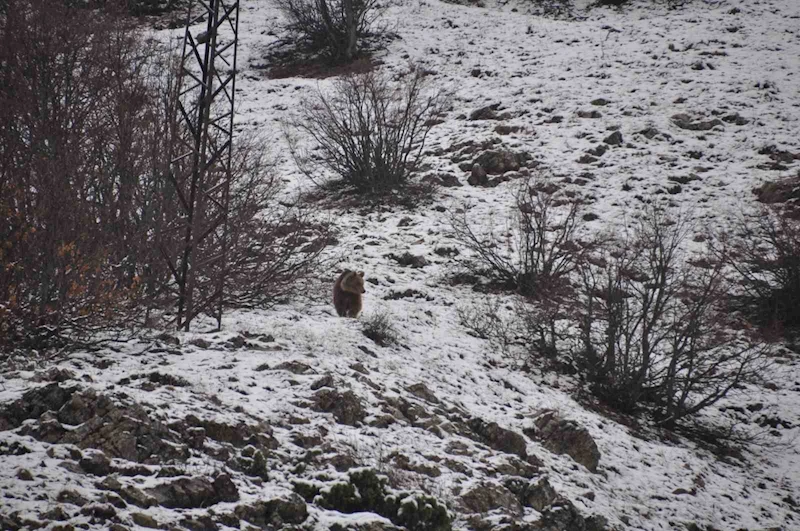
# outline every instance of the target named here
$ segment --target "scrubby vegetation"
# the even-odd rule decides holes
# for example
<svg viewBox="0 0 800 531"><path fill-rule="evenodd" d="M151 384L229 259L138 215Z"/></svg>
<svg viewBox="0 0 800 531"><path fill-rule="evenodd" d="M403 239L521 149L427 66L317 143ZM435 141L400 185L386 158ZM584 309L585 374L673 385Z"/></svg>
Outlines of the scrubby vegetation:
<svg viewBox="0 0 800 531"><path fill-rule="evenodd" d="M800 242L800 221L796 216L796 211L790 208L764 207L754 215L744 218L734 232L719 248L722 255L727 257L739 275L745 292L739 299L741 308L762 326L768 327L778 332L795 329L800 325Z"/></svg>
<svg viewBox="0 0 800 531"><path fill-rule="evenodd" d="M179 249L180 197L169 184L170 162L164 144L175 127L176 68L174 55L144 39L138 29L113 9L88 12L61 2L28 0L0 13L0 173L0 259L0 343L40 348L69 341L87 341L99 330L121 330L141 323L155 312L170 311L175 277L163 256ZM296 279L309 274L327 240L327 228L310 222L301 208L275 208L275 194L279 181L273 178L266 154L244 140L234 145L229 224L231 240L228 271L229 302L263 303L287 292Z"/></svg>
<svg viewBox="0 0 800 531"><path fill-rule="evenodd" d="M288 19L286 29L293 35L292 39L303 49L309 52L322 55L329 64L346 63L356 58L360 50L363 39L376 29L376 23L385 9L377 0L276 0L277 6Z"/></svg>
<svg viewBox="0 0 800 531"><path fill-rule="evenodd" d="M301 153L295 143L295 159L305 174L318 183L324 182L326 177L335 176L360 193L383 193L404 188L420 162L427 135L444 109L446 98L443 92L429 90L422 71L414 69L401 82L392 82L385 75L375 72L346 76L337 81L330 92L320 92L302 103L299 116L289 125L313 144L316 153Z"/></svg>
<svg viewBox="0 0 800 531"><path fill-rule="evenodd" d="M626 413L647 409L660 424L672 427L681 419L693 415L713 404L743 383L755 381L764 374L769 351L761 336L743 324L742 316L730 311L730 302L737 290L733 269L750 274L748 287L762 286L753 280L756 256L781 272L775 278L793 278L782 273L794 263L778 254L752 250L747 261L732 262L713 256L691 256L685 245L694 227L684 218L673 219L653 206L621 235L605 236L590 242L577 242L582 223L576 202L556 202L553 195L527 182L522 185L506 241L476 233L461 216L453 221L454 233L474 254L473 271L487 279L504 281L504 285L521 296L510 317L503 318L497 309L478 308L479 319L469 318L470 310L462 310L462 320L484 337L492 338L507 353L514 351L510 346L524 344L530 355L528 362L578 371L596 396ZM781 251L792 247L784 232L764 231L771 243L781 236Z"/></svg>
<svg viewBox="0 0 800 531"><path fill-rule="evenodd" d="M347 483L336 483L321 490L301 488L307 499L313 494L315 502L322 507L350 514L358 512L373 512L385 517L409 531L449 531L451 527L451 518L445 506L439 501L432 497L419 492L394 491L388 487L386 478L377 475L371 468L349 472Z"/></svg>

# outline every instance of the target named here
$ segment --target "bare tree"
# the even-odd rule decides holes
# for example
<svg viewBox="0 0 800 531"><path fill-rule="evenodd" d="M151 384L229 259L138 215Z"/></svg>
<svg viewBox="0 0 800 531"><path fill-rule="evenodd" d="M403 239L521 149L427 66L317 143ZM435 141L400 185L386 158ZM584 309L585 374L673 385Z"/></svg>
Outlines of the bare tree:
<svg viewBox="0 0 800 531"><path fill-rule="evenodd" d="M685 255L683 243L691 227L685 219L671 219L653 208L635 227L626 240L596 252L595 258L581 267L583 285L579 291L581 306L576 318L581 330L581 349L577 355L597 394L622 410L632 411L648 403L660 424L671 427L679 420L715 403L736 387L761 375L767 362L768 349L760 339L743 328L737 316L728 311L727 305L732 289L725 262L704 260L690 263Z"/></svg>

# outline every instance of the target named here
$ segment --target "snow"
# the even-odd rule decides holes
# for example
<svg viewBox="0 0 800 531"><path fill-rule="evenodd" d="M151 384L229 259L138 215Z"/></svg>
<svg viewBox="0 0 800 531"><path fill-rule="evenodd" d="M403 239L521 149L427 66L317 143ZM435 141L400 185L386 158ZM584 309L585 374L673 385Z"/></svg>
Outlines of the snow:
<svg viewBox="0 0 800 531"><path fill-rule="evenodd" d="M763 404L763 409L738 415L713 409L706 417L713 422L737 419L747 433L758 429L752 421L764 414L788 420L793 426L762 435L739 459L718 457L688 440L645 437L630 427L585 407L572 396L570 378L521 371L487 341L470 336L457 311L481 304L486 296L444 281L464 257L444 258L432 253L438 246L462 247L451 238L447 216L433 208L472 205L470 220L503 224L513 200L513 181L493 188L471 187L445 150L464 140L480 141L499 136L505 148L530 152L557 183L591 201L588 209L600 218L587 224L591 231L618 230L650 200L690 213L700 229L720 226L755 204L751 190L762 182L797 174L797 163L777 172L757 167L769 160L756 151L769 144L800 153L800 1L788 0L693 2L672 11L664 2L637 2L621 11L609 8L577 9L578 21L528 15L526 2L481 7L412 0L389 8L390 27L399 35L380 56L383 70L393 75L408 71L411 63L425 67L434 86L453 91L453 110L431 134L426 161L436 171L455 172L465 187L442 189L434 203L410 211L388 205L374 212L332 211L341 241L330 253L346 255L343 266L367 271L364 319L377 312L389 312L401 336L397 345L380 348L362 335L360 321L336 317L328 293L339 269L331 270L306 300L266 310L231 311L224 316L222 333L208 332L214 324L198 322L192 333L180 333L181 354L148 351L149 342L132 341L116 349L74 356L57 363L76 372L81 385L112 395L122 392L168 422L192 414L229 423L267 421L280 445L275 454L288 460L306 452L291 441L299 434L322 437L329 446L387 474L393 470L388 458L394 451L442 470L438 478L395 470L399 481L435 492L449 504L476 482L497 477L491 466L504 458L469 440L398 423L380 429L366 424L383 414L384 400L401 396L414 401L405 388L422 381L444 405L518 432L531 426L534 415L549 408L589 429L603 455L596 474L528 439L528 451L543 461L542 473L585 514L601 514L620 529L667 530L692 522L721 529L800 529L797 494L800 484L800 368L796 358L784 358L769 377L773 388L750 387L719 405ZM280 15L266 1L242 0L236 122L240 130L255 132L273 147L290 194L312 185L298 173L288 153L281 124L295 115L298 99L329 88L334 79L268 79L260 68ZM94 478L70 472L44 453L56 447L8 431L0 433L0 444L24 443L33 453L4 457L0 470L0 512L22 511L31 517L52 507L58 491L69 487L92 499ZM331 373L339 389L350 388L367 407L367 423L348 427L306 407L314 380ZM258 486L236 477L243 502L291 492L292 468L276 464L267 483ZM0 404L8 404L36 385L33 369L0 372ZM502 137L492 131L499 122L458 118L493 102L517 116L503 122L522 129ZM345 515L312 507L309 519L318 530L383 519L372 514ZM741 126L726 122L708 131L681 130L670 117L681 112L706 121L736 113L750 121ZM188 387L159 386L150 392L124 377L154 371L188 379ZM624 135L624 146L611 148L595 165L579 164L576 159L616 129ZM226 351L218 345L242 332L274 336L260 347ZM431 264L421 269L403 268L385 255L406 252L427 257ZM299 361L313 367L309 375L274 369L285 361ZM673 196L668 177L700 176ZM165 523L192 512L162 509L151 515ZM385 299L410 287L429 298ZM465 444L470 455L455 455L449 447L455 438ZM200 460L185 465L198 473L218 465ZM34 482L20 481L15 475L21 467L34 471ZM187 345L198 337L218 346L208 349ZM649 139L637 132L654 126L662 135ZM441 465L445 459L462 464L468 474ZM577 111L599 110L601 118L580 118ZM526 507L525 520L535 520L538 513ZM77 515L92 529L106 528ZM358 362L368 370L364 375L351 368ZM610 101L606 106L591 105L598 97ZM583 186L573 180L590 171ZM291 424L291 417L307 419L307 424ZM456 529L468 529L464 520L456 520ZM397 226L402 217L412 218L409 225ZM330 478L345 476L330 468ZM557 114L561 123L545 123Z"/></svg>

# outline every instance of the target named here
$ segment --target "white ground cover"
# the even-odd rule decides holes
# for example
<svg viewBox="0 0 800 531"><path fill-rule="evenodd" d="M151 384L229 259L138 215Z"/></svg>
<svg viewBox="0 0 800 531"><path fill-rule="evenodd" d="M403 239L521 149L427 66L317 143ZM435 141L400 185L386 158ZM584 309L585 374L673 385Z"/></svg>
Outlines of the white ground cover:
<svg viewBox="0 0 800 531"><path fill-rule="evenodd" d="M444 403L516 432L531 426L535 413L551 408L589 429L602 454L597 474L529 440L528 451L541 459L551 484L586 514L601 514L620 529L667 530L692 522L721 529L800 529L800 365L791 357L781 358L772 373L770 389L752 386L740 390L719 406L741 406L741 413L711 408L706 416L710 422L739 422L741 430L755 432L759 417L778 417L791 425L765 434L739 458L720 459L691 442L642 439L622 424L583 407L570 396L571 381L560 376L523 373L484 340L473 337L459 320L458 309L476 306L489 296L445 282L465 254L445 259L432 252L439 247L461 247L450 236L446 210L471 204L470 219L477 225L504 224L513 201L514 180L490 189L466 185L467 174L450 161L448 148L460 142L502 138L501 147L528 152L561 186L591 200L589 231L619 230L650 200L695 218L698 230L724 227L733 217L755 205L752 189L765 181L797 174L798 161L782 170L765 169L769 159L757 151L769 145L800 154L800 2L792 0L693 2L672 11L662 2L637 2L627 9L576 9L579 20L556 20L528 14L525 3L483 7L410 0L388 10L389 27L400 36L378 55L384 72L405 73L413 63L428 70L432 84L454 92L453 110L432 130L426 162L432 170L454 172L465 186L441 189L433 203L411 211L396 207L326 212L339 230L339 242L329 253L345 258L305 299L269 310L233 311L225 316L221 333L206 332L213 324L197 322L196 332L177 334L184 345L196 337L218 343L241 332L275 336L261 348L231 351L186 346L181 354L149 351L145 342L74 356L59 363L75 371L83 385L111 395L122 392L151 409L155 418L178 420L190 414L223 420L263 419L274 428L283 457L304 452L290 441L298 434L319 435L362 465L388 472L393 451L430 465L448 459L462 462L467 474L442 466L438 478L409 473L399 478L411 488L424 487L451 504L474 483L494 476L488 463L501 457L467 440L472 456L458 456L447 450L453 439L399 423L384 428L344 426L303 406L318 375L332 374L340 387L349 387L365 404L371 419L381 415L380 399L403 395L408 386L422 382ZM258 133L273 149L288 195L311 186L294 168L280 124L296 112L298 99L330 86L332 79L269 79L260 68L280 17L267 1L243 0L240 27L240 75L237 82L238 128ZM34 453L4 457L0 469L0 511L46 511L64 486L93 493L93 478L69 472L44 453L50 445L1 431L0 442L22 441ZM377 312L389 312L401 337L397 345L380 348L362 335L360 321L336 317L328 294L343 266L367 272L363 319ZM297 472L274 463L269 482L259 486L235 476L244 501L290 490ZM15 400L34 385L35 367L0 373L0 405ZM136 381L120 385L122 377L155 370L184 377L191 385L143 390ZM464 119L472 110L495 103L516 116L502 122L522 129L507 136L493 132L499 121ZM681 130L670 117L683 113L702 121L739 114L747 124L725 122L708 131ZM320 530L370 517L312 509L310 520ZM576 160L617 129L625 140L590 165ZM406 252L425 256L431 264L417 269L401 266L386 255ZM271 368L288 360L311 365L315 374L299 375ZM192 512L161 509L149 513L165 523ZM670 177L699 177L670 194ZM21 467L34 471L34 482L22 482L15 476ZM199 459L186 466L199 474L214 465ZM422 297L384 298L407 289L417 290ZM599 118L580 118L577 111L599 111ZM527 508L523 520L536 521L538 513ZM660 133L651 139L639 132L652 127ZM291 416L309 419L309 424L290 423ZM109 361L107 369L96 368L99 358ZM607 105L591 105L598 97L608 101ZM454 527L468 529L462 519Z"/></svg>

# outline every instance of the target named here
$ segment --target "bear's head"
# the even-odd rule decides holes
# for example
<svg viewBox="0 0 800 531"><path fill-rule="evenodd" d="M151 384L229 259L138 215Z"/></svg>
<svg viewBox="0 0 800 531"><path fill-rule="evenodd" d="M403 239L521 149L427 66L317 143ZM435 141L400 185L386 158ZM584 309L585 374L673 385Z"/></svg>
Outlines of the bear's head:
<svg viewBox="0 0 800 531"><path fill-rule="evenodd" d="M349 271L343 278L341 284L342 289L349 292L358 294L365 293L364 282L364 271L359 272Z"/></svg>

